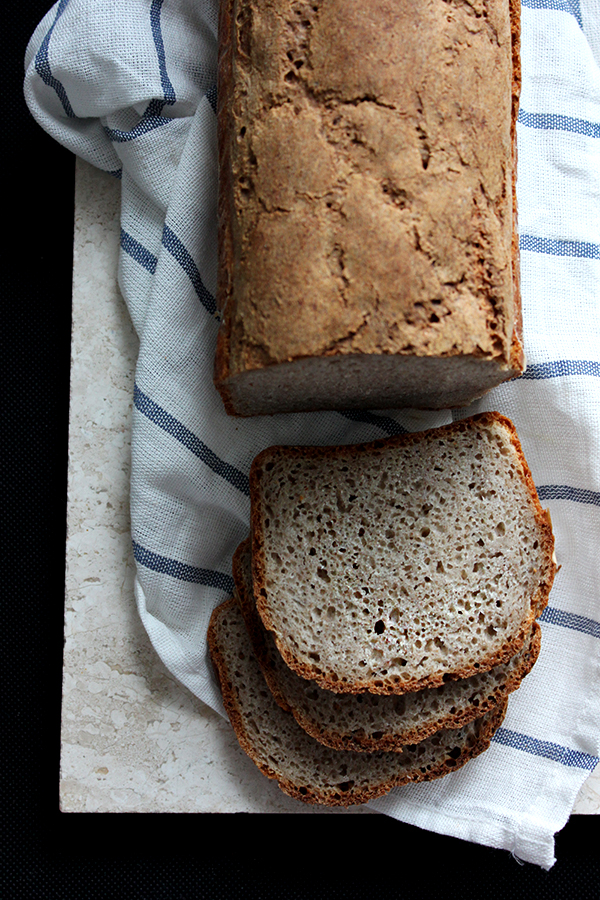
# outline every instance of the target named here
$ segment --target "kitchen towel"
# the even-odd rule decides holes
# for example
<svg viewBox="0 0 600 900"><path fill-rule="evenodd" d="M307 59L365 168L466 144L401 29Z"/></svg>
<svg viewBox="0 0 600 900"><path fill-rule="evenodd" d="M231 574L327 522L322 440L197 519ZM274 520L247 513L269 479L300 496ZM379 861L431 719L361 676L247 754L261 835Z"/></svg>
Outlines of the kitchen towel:
<svg viewBox="0 0 600 900"><path fill-rule="evenodd" d="M498 409L515 423L543 505L551 509L560 569L542 622L542 650L537 665L510 702L508 713L489 750L465 768L431 784L408 785L371 804L374 809L417 826L511 851L517 858L549 869L554 863L554 834L565 825L578 791L600 756L600 99L600 0L522 0L523 86L518 124L518 190L526 373L465 409L430 413L411 410L298 414L242 420L227 417L212 382L213 355L219 320L215 302L217 158L216 113L217 0L59 0L39 24L26 51L24 92L31 113L48 133L79 156L122 181L120 285L140 341L133 400L131 507L133 548L137 567L135 593L140 615L154 648L170 671L200 699L225 715L207 654L206 631L212 609L232 592L231 557L249 527L248 471L253 457L271 443L350 443L435 426L485 409Z"/></svg>

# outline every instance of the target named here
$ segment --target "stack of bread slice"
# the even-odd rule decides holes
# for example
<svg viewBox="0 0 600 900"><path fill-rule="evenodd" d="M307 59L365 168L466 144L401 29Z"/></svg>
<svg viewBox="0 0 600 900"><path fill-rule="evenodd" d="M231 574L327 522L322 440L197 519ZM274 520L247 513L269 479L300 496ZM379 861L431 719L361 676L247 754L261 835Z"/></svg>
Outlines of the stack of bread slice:
<svg viewBox="0 0 600 900"><path fill-rule="evenodd" d="M237 549L233 564L235 596L214 610L209 629L209 647L227 711L241 745L266 776L276 779L286 793L309 802L347 806L377 797L398 785L442 777L484 751L504 718L509 694L518 688L538 657L541 631L536 621L546 604L555 573L554 544L549 514L542 509L513 424L499 413L484 413L441 428L360 445L331 447L272 447L258 455L251 468L251 534Z"/></svg>

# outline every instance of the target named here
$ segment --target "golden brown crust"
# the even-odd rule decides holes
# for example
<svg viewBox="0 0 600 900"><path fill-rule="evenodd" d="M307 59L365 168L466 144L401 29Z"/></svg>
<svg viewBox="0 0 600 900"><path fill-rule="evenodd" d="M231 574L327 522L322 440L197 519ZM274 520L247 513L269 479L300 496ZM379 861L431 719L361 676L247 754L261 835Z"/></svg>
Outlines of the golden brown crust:
<svg viewBox="0 0 600 900"><path fill-rule="evenodd" d="M268 659L269 655L265 639L265 631L255 605L246 595L245 589L246 575L243 561L251 542L247 537L237 548L233 557L232 569L234 584L234 597L241 610L250 639L256 656L271 690L278 705L287 712L291 712L291 708L276 682L267 676L270 670Z"/></svg>
<svg viewBox="0 0 600 900"><path fill-rule="evenodd" d="M549 510L543 509L540 502L530 468L526 460L514 424L506 417L494 412L497 421L502 422L510 433L511 441L519 459L521 465L523 481L529 494L534 510L536 522L538 523L542 537L542 546L547 564L546 573L532 604L535 619L542 613L548 602L557 569L554 553L554 538Z"/></svg>
<svg viewBox="0 0 600 900"><path fill-rule="evenodd" d="M511 352L511 367L517 372L521 372L524 368L525 362L523 344L522 302L520 280L520 257L518 227L517 181L517 122L519 109L522 78L520 45L521 41L521 0L510 0L511 39L512 59L512 104L511 127L512 163L512 194L513 216L512 253L513 287L514 320L513 327L513 336Z"/></svg>
<svg viewBox="0 0 600 900"><path fill-rule="evenodd" d="M218 206L217 210L218 246L217 303L222 319L218 333L215 361L215 383L226 385L228 376L228 348L231 320L225 311L231 291L231 281L233 265L233 238L232 229L235 213L233 202L232 173L229 134L232 128L231 87L233 76L233 51L232 16L234 0L221 0L219 11L219 37L217 71L217 121L218 143ZM223 398L228 414L235 414L225 390Z"/></svg>
<svg viewBox="0 0 600 900"><path fill-rule="evenodd" d="M387 199L370 228L354 233L354 212L380 206L380 198L365 196L371 188L365 182L355 197L348 186L343 214L334 188L325 215L313 213L313 201L296 216L286 199L289 185L303 180L290 161L294 151L277 141L285 150L256 156L250 140L265 147L263 121L243 119L242 104L257 102L252 78L260 78L270 104L269 122L288 136L299 127L298 146L307 147L307 140L322 152L305 197L330 190L327 172L337 170L331 158L331 147L339 148L346 139L327 118L331 132L322 148L324 124L313 126L313 107L339 109L348 119L345 128L358 129L354 146L370 142L371 106L379 118L386 118L393 105L385 77L380 98L354 97L350 88L333 77L330 93L322 93L310 70L320 64L319 19L327 10L297 1L287 13L271 1L253 12L249 0L226 0L222 10L219 67L219 140L220 144L219 261L218 303L223 315L215 359L215 382L229 414L242 414L231 381L239 374L313 356L403 354L484 358L499 363L496 383L519 374L523 368L518 239L516 233L516 123L520 86L520 8L517 0L505 0L510 10L512 85L510 140L512 195L513 235L509 253L513 297L500 287L501 269L492 276L488 261L472 252L471 267L481 274L486 289L458 291L449 272L439 286L442 308L451 305L454 316L440 315L423 300L433 289L422 290L440 267L428 234L416 235L418 264L393 242L386 248L387 222L408 199L384 178L383 186ZM299 39L291 20L307 6L303 24L314 43L305 61L283 53L284 69L279 57L291 29L306 51L310 37ZM374 314L367 296L374 286L358 287L360 278L353 281L352 268L363 274L365 261L376 258L381 262ZM261 215L244 223L243 234L233 239L243 210L238 195L250 196L263 181L265 194L259 204ZM504 38L501 3L477 12L479 23L500 43ZM257 278L265 281L248 292L247 275L238 271L242 241L248 258L263 261L255 264ZM415 114L422 154L429 154L425 125L432 126L418 100ZM488 214L490 188L481 174L486 203L476 201L471 215L473 228ZM362 29L360 4L348 13L349 42L358 40ZM382 21L407 12L378 0L372 10ZM295 272L298 301L292 300L290 286L279 282L279 272ZM383 285L399 284L404 278L408 289L392 299ZM234 298L232 284L233 271L244 299ZM323 246L333 241L326 261L317 262ZM260 48L253 47L253 27L260 31ZM377 234L379 247L368 246L370 234ZM312 292L306 287L314 275L319 288ZM487 373L483 389L470 395L469 400L489 389ZM491 245L502 240L489 234L483 240ZM426 3L419 15L436 15ZM460 18L468 6L457 7L451 11ZM289 322L303 320L300 329L290 329ZM241 168L233 159L243 159L249 168ZM454 189L443 202L453 203ZM268 218L270 230L260 231ZM424 328L428 316L435 325ZM493 321L493 331L481 323ZM333 282L329 270L337 265ZM436 215L438 224L449 217ZM447 255L447 266L456 254ZM270 21L272 33L264 30ZM435 401L424 406L438 407Z"/></svg>
<svg viewBox="0 0 600 900"><path fill-rule="evenodd" d="M447 759L425 770L416 767L412 771L403 773L386 783L370 790L354 791L350 797L338 792L320 793L304 786L300 788L284 778L278 778L279 786L283 792L296 799L312 804L346 807L367 802L389 793L392 789L411 783L415 784L435 780L461 768L468 762L487 750L493 736L500 727L505 717L508 701L506 700L489 713L478 720L481 724L476 740L470 745L464 748L457 759ZM276 774L269 776L277 778Z"/></svg>
<svg viewBox="0 0 600 900"><path fill-rule="evenodd" d="M508 418L495 411L489 411L427 431L430 438L449 436L478 424L485 425L500 424L506 428L522 468L522 479L528 493L540 531L542 547L546 564L544 575L532 600L529 612L516 633L501 649L480 660L477 665L466 666L452 673L433 674L421 679L406 679L399 683L375 683L358 679L352 684L342 683L336 678L321 672L297 659L277 633L276 626L270 614L265 587L265 552L259 487L264 468L275 453L284 453L287 457L298 455L307 459L326 456L335 457L348 452L348 445L323 447L319 446L289 446L268 448L258 454L251 466L250 477L252 556L253 585L257 608L266 629L273 633L278 649L287 665L303 678L315 680L322 688L336 692L360 693L364 691L381 694L414 692L426 688L438 687L448 679L463 679L505 663L521 649L536 619L547 605L556 570L554 555L554 539L549 512L542 507L514 425ZM354 446L353 452L364 452L385 447L405 447L420 443L424 432L417 432L394 436Z"/></svg>
<svg viewBox="0 0 600 900"><path fill-rule="evenodd" d="M532 629L530 654L524 659L522 665L512 673L503 686L491 693L476 707L469 707L452 715L421 727L416 727L412 732L403 734L399 737L392 735L383 735L377 738L361 732L355 732L351 735L337 734L330 731L326 732L297 710L290 710L301 727L317 740L334 749L364 752L383 751L401 751L404 745L420 743L441 729L459 729L476 719L489 713L499 705L503 705L507 701L509 694L518 689L523 679L529 672L537 660L541 646L541 630L539 624L535 622Z"/></svg>
<svg viewBox="0 0 600 900"><path fill-rule="evenodd" d="M228 667L222 652L218 636L218 619L222 613L236 603L235 598L231 597L214 609L211 615L207 632L207 641L209 653L213 667L219 686L225 708L240 745L248 755L252 755L252 746L246 735L242 713L235 700L234 685L228 675Z"/></svg>

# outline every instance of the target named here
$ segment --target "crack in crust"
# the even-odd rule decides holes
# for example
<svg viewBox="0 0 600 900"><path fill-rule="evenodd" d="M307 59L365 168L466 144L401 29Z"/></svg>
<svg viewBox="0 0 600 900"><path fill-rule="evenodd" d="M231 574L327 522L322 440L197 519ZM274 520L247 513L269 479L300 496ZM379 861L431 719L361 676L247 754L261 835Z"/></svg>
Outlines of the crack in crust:
<svg viewBox="0 0 600 900"><path fill-rule="evenodd" d="M518 4L512 0L510 20L502 12L504 0L429 0L413 15L420 26L432 28L438 42L433 48L449 74L440 73L443 88L435 88L428 74L434 66L406 41L399 44L410 83L376 64L361 4L352 2L334 43L325 41L338 1L298 0L283 8L274 0L257 9L246 0L229 0L222 11L219 98L220 185L219 216L220 252L218 290L220 309L227 309L218 340L215 381L230 412L235 411L227 394L227 381L254 368L327 354L411 353L442 358L462 354L497 362L499 382L522 371L515 177L515 122L520 81ZM373 0L373 21L389 23L389 33L382 31L380 59L405 25L406 9L388 0ZM484 65L496 65L501 74L484 86L491 99L476 100L483 88L474 73ZM364 35L363 70L357 75L347 61ZM474 81L456 93L457 57L464 56L459 69ZM499 161L488 147L495 142L505 146L506 156ZM343 277L332 262L342 249L344 258ZM380 316L368 313L377 297ZM490 127L490 142L477 138ZM448 22L435 32L442 14Z"/></svg>

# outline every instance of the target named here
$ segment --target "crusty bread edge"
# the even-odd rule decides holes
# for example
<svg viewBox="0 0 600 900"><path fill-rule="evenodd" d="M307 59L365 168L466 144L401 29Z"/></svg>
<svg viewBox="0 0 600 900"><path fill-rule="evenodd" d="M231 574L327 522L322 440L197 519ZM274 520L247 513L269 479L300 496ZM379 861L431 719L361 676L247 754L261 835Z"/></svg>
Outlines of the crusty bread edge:
<svg viewBox="0 0 600 900"><path fill-rule="evenodd" d="M225 709L241 748L253 761L264 775L271 779L277 779L277 773L263 762L257 754L253 743L246 731L243 714L237 702L235 685L228 675L228 666L220 648L217 634L218 620L222 614L232 606L237 604L234 597L230 597L214 609L210 617L207 635L209 653L213 667L219 686Z"/></svg>
<svg viewBox="0 0 600 900"><path fill-rule="evenodd" d="M512 240L513 310L513 331L511 347L510 365L515 376L523 372L525 365L525 357L523 345L523 327L520 276L520 257L518 225L517 178L517 161L518 157L517 142L517 123L522 82L521 49L521 0L509 0L511 29L512 73L511 144L512 148L512 203L513 217Z"/></svg>
<svg viewBox="0 0 600 900"><path fill-rule="evenodd" d="M476 739L470 746L462 748L459 759L447 759L425 771L419 768L403 772L397 777L369 788L339 792L333 788L325 793L306 785L296 785L268 765L262 760L245 728L244 716L238 705L235 686L227 673L227 664L221 652L217 635L218 619L229 607L236 604L235 598L231 597L216 608L211 615L208 631L208 647L226 711L241 748L265 776L276 781L283 792L293 798L311 804L346 807L361 804L386 794L394 788L410 783L434 780L460 768L489 747L492 738L504 720L508 701L500 704L490 713L478 720L480 725Z"/></svg>
<svg viewBox="0 0 600 900"><path fill-rule="evenodd" d="M230 134L233 128L232 92L234 59L233 34L233 10L236 0L221 0L219 10L218 33L217 86L218 183L217 216L217 231L218 249L216 301L221 316L216 345L213 381L221 395L227 414L237 416L227 384L229 376L229 349L231 326L231 315L230 302L234 259L233 244L233 224L235 217L230 145Z"/></svg>
<svg viewBox="0 0 600 900"><path fill-rule="evenodd" d="M441 729L458 729L489 712L519 687L523 679L531 670L538 658L541 646L541 630L538 623L534 621L526 654L504 683L492 690L478 706L473 705L457 712L398 735L383 734L378 739L359 731L347 734L324 728L300 710L291 706L281 689L271 662L271 654L265 642L265 630L257 611L254 599L247 590L243 561L251 542L249 536L236 549L233 560L234 595L238 603L256 656L268 686L279 706L292 714L302 729L321 743L333 749L361 752L388 751L400 752L405 745L418 743Z"/></svg>
<svg viewBox="0 0 600 900"><path fill-rule="evenodd" d="M292 709L291 711L299 725L309 734L321 743L335 750L351 750L359 752L389 751L400 752L404 746L419 743L441 730L453 730L460 729L476 719L488 714L495 708L508 700L509 695L519 689L523 680L531 670L538 658L541 647L541 628L536 621L532 627L530 650L504 684L492 691L478 707L471 706L463 710L398 736L384 735L377 740L367 734L358 732L348 735L325 731L301 713Z"/></svg>
<svg viewBox="0 0 600 900"><path fill-rule="evenodd" d="M333 790L324 794L307 786L300 787L283 778L277 781L281 790L293 798L308 803L329 806L347 806L362 804L388 793L395 788L409 784L414 784L436 780L461 768L468 762L487 750L494 735L501 726L506 714L508 700L506 700L477 721L481 724L476 739L471 746L461 748L460 756L456 759L447 759L428 769L416 768L405 772L376 787L359 791L352 791L345 795Z"/></svg>
<svg viewBox="0 0 600 900"><path fill-rule="evenodd" d="M526 460L514 425L507 417L495 411L488 411L430 430L393 436L362 444L329 446L274 446L261 451L253 461L250 471L252 558L253 585L257 609L265 627L273 633L278 648L285 662L303 678L314 680L323 688L336 692L408 693L441 685L449 678L463 679L507 662L523 645L535 619L539 616L547 604L557 568L554 553L554 539L549 511L542 508L529 466ZM275 632L275 626L269 612L265 584L265 558L260 487L262 468L276 454L284 453L288 456L300 455L306 458L335 457L350 451L357 453L387 447L408 446L419 443L426 434L429 438L444 437L478 423L485 425L502 425L506 429L521 466L521 476L530 498L540 533L546 564L546 571L532 600L529 614L523 621L518 631L503 649L484 658L475 666L466 666L456 672L433 674L422 679L407 680L401 683L357 681L349 685L318 671L313 667L297 660Z"/></svg>
<svg viewBox="0 0 600 900"><path fill-rule="evenodd" d="M518 160L517 126L522 82L521 45L521 0L509 0L511 27L512 72L511 144L512 148L512 205L513 209L512 254L514 318L511 351L511 367L516 374L522 373L526 364L523 343L523 328L520 268L520 255L518 225L518 211L517 188Z"/></svg>
<svg viewBox="0 0 600 900"><path fill-rule="evenodd" d="M253 597L248 596L246 588L246 579L244 571L243 558L251 543L249 536L237 548L233 555L232 571L234 583L234 596L240 608L255 654L267 683L276 701L281 708L288 712L293 711L284 695L279 688L277 681L272 675L272 669L269 663L269 651L265 639L265 630L255 605Z"/></svg>

